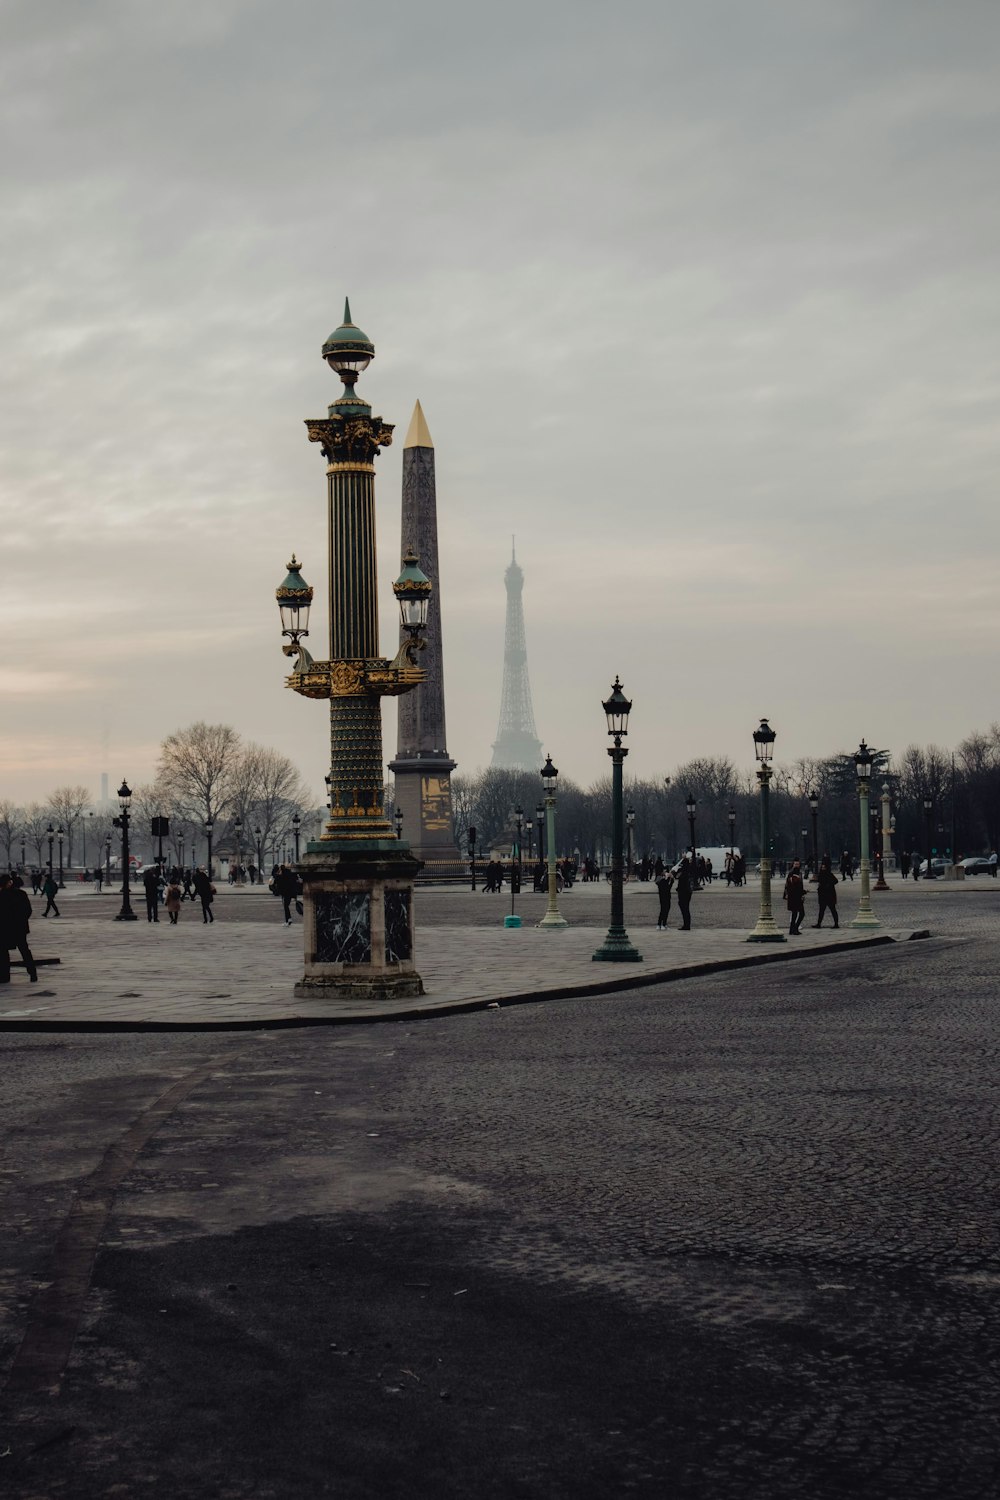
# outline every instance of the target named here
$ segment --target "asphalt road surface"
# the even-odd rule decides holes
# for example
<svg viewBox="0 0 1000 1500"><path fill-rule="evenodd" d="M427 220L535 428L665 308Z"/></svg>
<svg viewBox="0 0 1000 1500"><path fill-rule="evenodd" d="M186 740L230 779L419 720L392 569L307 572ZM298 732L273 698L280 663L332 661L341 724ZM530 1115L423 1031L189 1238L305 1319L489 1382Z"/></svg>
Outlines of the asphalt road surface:
<svg viewBox="0 0 1000 1500"><path fill-rule="evenodd" d="M698 1497L707 1500L988 1499L1000 1493L998 1162L998 893L935 893L936 928L953 936L592 999L344 1031L220 1036L0 1036L3 1212L0 1258L0 1484L13 1496L336 1497Z"/></svg>

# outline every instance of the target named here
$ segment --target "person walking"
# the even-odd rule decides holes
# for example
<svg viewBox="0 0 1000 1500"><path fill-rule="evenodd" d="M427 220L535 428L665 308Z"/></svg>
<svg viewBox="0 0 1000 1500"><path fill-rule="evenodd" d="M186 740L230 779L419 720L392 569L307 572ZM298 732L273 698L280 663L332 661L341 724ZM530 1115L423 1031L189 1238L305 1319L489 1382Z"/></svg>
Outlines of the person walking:
<svg viewBox="0 0 1000 1500"><path fill-rule="evenodd" d="M214 922L214 916L211 909L216 890L203 866L199 867L193 878L194 889L200 901L203 915L203 923L208 924Z"/></svg>
<svg viewBox="0 0 1000 1500"><path fill-rule="evenodd" d="M284 916L284 925L288 926L292 925L291 902L298 894L298 879L294 872L285 865L281 865L279 872L274 882L275 891L281 897Z"/></svg>
<svg viewBox="0 0 1000 1500"><path fill-rule="evenodd" d="M160 878L158 866L149 866L144 871L142 876L146 905L147 922L158 922L159 894L159 882Z"/></svg>
<svg viewBox="0 0 1000 1500"><path fill-rule="evenodd" d="M37 896L41 892L42 878L40 870L32 867L31 875L32 889L32 893Z"/></svg>
<svg viewBox="0 0 1000 1500"><path fill-rule="evenodd" d="M853 882L853 859L848 851L844 851L841 858L840 865L840 874L842 880L851 879Z"/></svg>
<svg viewBox="0 0 1000 1500"><path fill-rule="evenodd" d="M909 852L903 851L900 855L900 870L902 879L907 879L910 872L910 866L911 862Z"/></svg>
<svg viewBox="0 0 1000 1500"><path fill-rule="evenodd" d="M182 896L182 889L179 880L172 878L167 886L164 904L169 916L170 925L178 925L179 915Z"/></svg>
<svg viewBox="0 0 1000 1500"><path fill-rule="evenodd" d="M58 886L54 879L51 870L46 875L40 892L46 897L47 906L41 915L46 918L51 910L57 918L60 914L56 901Z"/></svg>
<svg viewBox="0 0 1000 1500"><path fill-rule="evenodd" d="M805 889L802 877L800 861L795 859L786 877L783 894L790 916L789 935L799 935L805 912L804 907Z"/></svg>
<svg viewBox="0 0 1000 1500"><path fill-rule="evenodd" d="M661 867L661 872L656 878L655 882L659 898L659 910L657 924L657 930L667 930L669 926L669 917L674 880L672 874Z"/></svg>
<svg viewBox="0 0 1000 1500"><path fill-rule="evenodd" d="M685 856L678 867L676 873L676 889L678 904L682 918L682 924L680 930L691 930L690 907L691 897L694 886L694 878L693 869L689 857Z"/></svg>
<svg viewBox="0 0 1000 1500"><path fill-rule="evenodd" d="M817 922L813 926L819 929L823 924L823 919L828 909L831 914L834 928L839 928L839 920L836 889L838 881L832 870L830 856L824 855L820 863L817 881L817 892L819 909Z"/></svg>
<svg viewBox="0 0 1000 1500"><path fill-rule="evenodd" d="M922 858L918 850L914 849L910 854L911 864L912 878L915 882L919 881Z"/></svg>
<svg viewBox="0 0 1000 1500"><path fill-rule="evenodd" d="M28 943L29 924L32 908L26 892L16 884L7 872L0 876L0 984L8 984L11 978L9 950L15 947L20 954L31 982L37 982L38 977L36 965Z"/></svg>

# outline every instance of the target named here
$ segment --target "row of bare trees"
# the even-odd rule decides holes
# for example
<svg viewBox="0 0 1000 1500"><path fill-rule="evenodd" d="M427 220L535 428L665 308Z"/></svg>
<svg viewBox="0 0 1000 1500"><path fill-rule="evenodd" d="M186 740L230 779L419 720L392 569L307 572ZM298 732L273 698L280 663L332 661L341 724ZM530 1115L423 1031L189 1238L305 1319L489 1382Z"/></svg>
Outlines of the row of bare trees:
<svg viewBox="0 0 1000 1500"><path fill-rule="evenodd" d="M153 817L169 818L170 833L163 845L167 860L192 862L196 850L206 849L206 824L211 820L215 851L236 849L236 821L242 822L240 841L245 859L255 858L258 835L262 853L275 858L293 845L292 818L298 814L302 841L316 835L326 813L314 806L298 771L287 755L243 738L231 726L199 722L169 735L162 742L155 780L133 787L131 852L148 856L158 853L158 841L150 834ZM21 863L23 845L25 863L42 865L48 861L48 827L63 828L66 868L72 868L79 853L79 864L103 862L108 834L116 848L119 836L112 826L118 807L97 808L86 786L58 787L46 801L22 809L9 800L0 800L0 846L7 866Z"/></svg>
<svg viewBox="0 0 1000 1500"><path fill-rule="evenodd" d="M873 800L888 786L895 831L894 849L926 852L927 816L924 799L930 799L931 847L954 858L995 850L1000 846L1000 723L967 736L953 753L938 746L909 746L896 758L887 750L874 751ZM729 846L731 838L749 857L759 856L759 796L757 779L751 771L738 771L729 759L705 757L690 761L659 778L625 780L625 801L634 813L633 852L675 858L689 843L688 797L695 800L695 840L700 847ZM853 752L777 765L771 785L770 825L773 850L784 858L811 851L812 825L811 793L818 795L817 834L820 853L859 852L857 783ZM465 849L470 825L476 827L480 849L510 840L516 807L535 823L543 789L539 775L494 768L452 780L455 835ZM611 778L606 776L584 789L563 772L558 781L557 832L558 852L592 855L603 863L610 859Z"/></svg>

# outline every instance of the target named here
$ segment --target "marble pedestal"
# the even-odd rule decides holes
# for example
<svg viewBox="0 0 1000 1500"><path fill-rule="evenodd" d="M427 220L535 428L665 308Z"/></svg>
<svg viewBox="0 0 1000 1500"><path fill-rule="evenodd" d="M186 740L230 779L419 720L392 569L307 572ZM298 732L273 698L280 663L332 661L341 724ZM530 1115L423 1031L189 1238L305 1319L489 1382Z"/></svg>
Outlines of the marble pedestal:
<svg viewBox="0 0 1000 1500"><path fill-rule="evenodd" d="M424 988L413 961L413 882L422 864L402 841L389 839L366 841L362 846L323 840L309 844L297 870L303 882L304 928L304 975L293 991L300 998L330 994L377 999L396 999L423 995Z"/></svg>

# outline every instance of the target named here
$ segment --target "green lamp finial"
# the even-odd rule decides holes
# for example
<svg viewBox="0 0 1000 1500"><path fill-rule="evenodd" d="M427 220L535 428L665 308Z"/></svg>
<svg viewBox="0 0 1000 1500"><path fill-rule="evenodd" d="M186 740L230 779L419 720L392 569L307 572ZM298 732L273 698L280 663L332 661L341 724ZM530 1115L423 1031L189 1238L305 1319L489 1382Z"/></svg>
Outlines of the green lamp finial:
<svg viewBox="0 0 1000 1500"><path fill-rule="evenodd" d="M344 322L345 325L351 325L352 323L351 313L349 303L349 298L345 297Z"/></svg>

